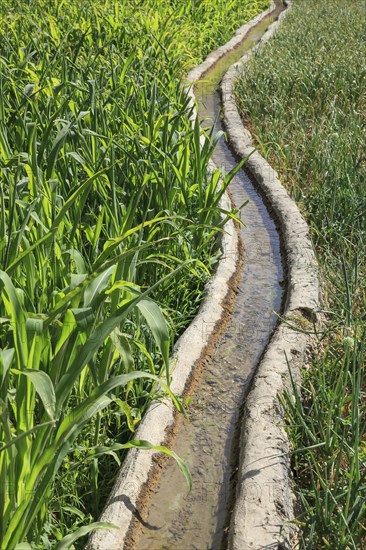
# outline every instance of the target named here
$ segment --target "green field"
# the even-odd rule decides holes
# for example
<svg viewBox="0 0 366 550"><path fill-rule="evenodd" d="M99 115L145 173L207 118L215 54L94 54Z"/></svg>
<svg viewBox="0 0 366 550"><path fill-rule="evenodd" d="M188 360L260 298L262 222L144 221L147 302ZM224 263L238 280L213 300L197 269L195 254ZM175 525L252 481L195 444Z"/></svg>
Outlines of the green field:
<svg viewBox="0 0 366 550"><path fill-rule="evenodd" d="M294 447L293 464L301 511L297 518L303 528L300 548L356 549L365 547L366 524L365 361L366 279L365 245L366 241L366 10L364 0L294 0L292 10L273 40L252 58L236 88L237 100L244 120L250 128L262 153L279 172L281 179L300 207L310 226L322 273L323 299L326 321L318 340L312 363L304 373L304 381L295 402L287 395L284 400L288 421L288 430Z"/></svg>
<svg viewBox="0 0 366 550"><path fill-rule="evenodd" d="M0 460L0 547L10 550L25 542L37 549L68 548L98 516L123 456L123 446L131 439L149 402L158 396L156 389L158 379L169 385L169 355L173 343L196 312L206 284L218 259L218 235L229 215L219 210L219 200L230 177L218 191L219 171L209 175L206 168L216 140L210 134L200 149L200 127L191 128L189 105L179 83L184 74L214 48L229 39L235 29L269 5L268 0L218 2L213 0L132 1L2 0L0 8L0 364L1 389Z"/></svg>

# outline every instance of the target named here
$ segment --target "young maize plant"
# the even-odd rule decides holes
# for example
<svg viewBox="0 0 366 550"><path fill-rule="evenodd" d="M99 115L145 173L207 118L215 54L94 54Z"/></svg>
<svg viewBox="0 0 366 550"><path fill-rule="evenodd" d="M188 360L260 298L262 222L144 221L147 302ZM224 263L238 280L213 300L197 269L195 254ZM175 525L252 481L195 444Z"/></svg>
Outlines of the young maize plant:
<svg viewBox="0 0 366 550"><path fill-rule="evenodd" d="M219 186L221 172L207 173L208 162L219 136L205 135L204 147L200 148L201 127L190 127L191 107L178 81L190 64L206 51L197 42L197 29L214 44L215 30L207 25L216 4L210 0L190 4L150 1L146 3L83 0L77 5L69 0L4 0L0 8L0 392L0 548L67 548L100 524L90 521L98 516L102 503L101 478L114 479L110 461L120 464L120 452L132 446L151 448L148 442L133 440L133 432L150 400L168 392L180 412L183 406L170 390L169 356L171 345L197 309L205 285L218 257L217 235L234 212L223 212L218 203L233 174L227 175ZM219 7L232 28L238 25L238 1ZM247 18L269 3L248 3ZM183 463L174 455L189 483L190 477ZM223 32L223 19L216 18L215 27Z"/></svg>

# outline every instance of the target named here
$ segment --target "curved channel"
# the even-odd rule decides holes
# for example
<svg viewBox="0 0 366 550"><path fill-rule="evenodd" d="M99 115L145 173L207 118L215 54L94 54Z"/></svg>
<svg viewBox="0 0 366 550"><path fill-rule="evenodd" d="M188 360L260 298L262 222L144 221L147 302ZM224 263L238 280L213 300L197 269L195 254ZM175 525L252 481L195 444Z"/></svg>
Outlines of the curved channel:
<svg viewBox="0 0 366 550"><path fill-rule="evenodd" d="M193 489L189 493L184 479L173 460L169 461L163 469L160 481L150 499L147 513L133 536L135 548L139 550L220 550L226 546L226 533L232 501L238 455L238 425L241 409L260 358L273 332L282 305L284 272L282 267L279 236L276 226L255 187L244 170L240 170L230 185L230 190L234 204L239 206L248 201L240 213L245 225L240 231L244 245L244 265L231 317L215 350L195 386L189 407L189 420L182 420L173 448L187 463L193 477ZM219 84L226 70L257 42L282 9L282 2L278 2L276 11L251 30L244 42L237 48L222 58L195 88L201 125L205 127L214 125L216 130L221 130ZM236 166L237 162L224 138L220 139L213 156L215 165L229 171Z"/></svg>

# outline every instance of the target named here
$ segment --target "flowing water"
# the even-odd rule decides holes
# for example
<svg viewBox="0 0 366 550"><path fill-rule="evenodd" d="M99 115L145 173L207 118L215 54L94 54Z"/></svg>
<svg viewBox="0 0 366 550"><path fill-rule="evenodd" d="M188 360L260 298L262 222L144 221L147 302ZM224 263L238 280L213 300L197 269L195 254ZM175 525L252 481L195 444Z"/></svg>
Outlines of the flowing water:
<svg viewBox="0 0 366 550"><path fill-rule="evenodd" d="M244 170L240 170L230 187L233 200L237 206L249 201L240 214L246 226L240 230L244 245L244 264L232 315L209 363L205 368L195 386L189 407L189 420L182 420L173 448L185 461L190 469L193 480L193 490L189 493L184 479L173 460L169 461L163 469L160 482L152 495L144 522L135 537L137 550L218 550L225 547L229 513L232 501L238 455L238 424L241 408L257 365L274 329L283 298L283 273L278 232L261 198ZM221 129L220 112L220 96L217 89L225 71L259 40L281 9L279 5L277 11L252 30L244 43L227 55L206 75L204 81L195 88L200 120L205 127L214 124L217 130ZM237 163L223 137L217 147L213 157L216 166L231 170Z"/></svg>

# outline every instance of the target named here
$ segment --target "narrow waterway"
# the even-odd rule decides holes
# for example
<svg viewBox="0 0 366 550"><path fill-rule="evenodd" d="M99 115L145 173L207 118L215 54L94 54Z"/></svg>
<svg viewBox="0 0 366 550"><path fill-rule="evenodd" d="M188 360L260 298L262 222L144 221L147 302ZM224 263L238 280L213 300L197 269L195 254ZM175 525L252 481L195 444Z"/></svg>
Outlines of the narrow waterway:
<svg viewBox="0 0 366 550"><path fill-rule="evenodd" d="M189 420L182 420L173 448L186 462L193 477L193 489L189 494L186 483L173 460L168 462L162 473L160 482L150 500L148 512L144 518L144 525L134 536L137 550L220 550L226 546L226 530L231 507L238 455L237 426L242 405L257 365L275 326L283 295L283 273L278 232L260 196L244 170L240 170L229 188L234 202L238 206L249 201L240 214L246 226L240 229L245 248L243 270L231 318L209 363L196 383L189 407ZM259 40L268 26L283 8L281 3L273 14L252 30L244 43L222 59L195 89L201 123L205 127L215 125L216 130L221 129L219 84L225 71ZM216 166L231 170L237 163L223 137L217 147L213 157Z"/></svg>

